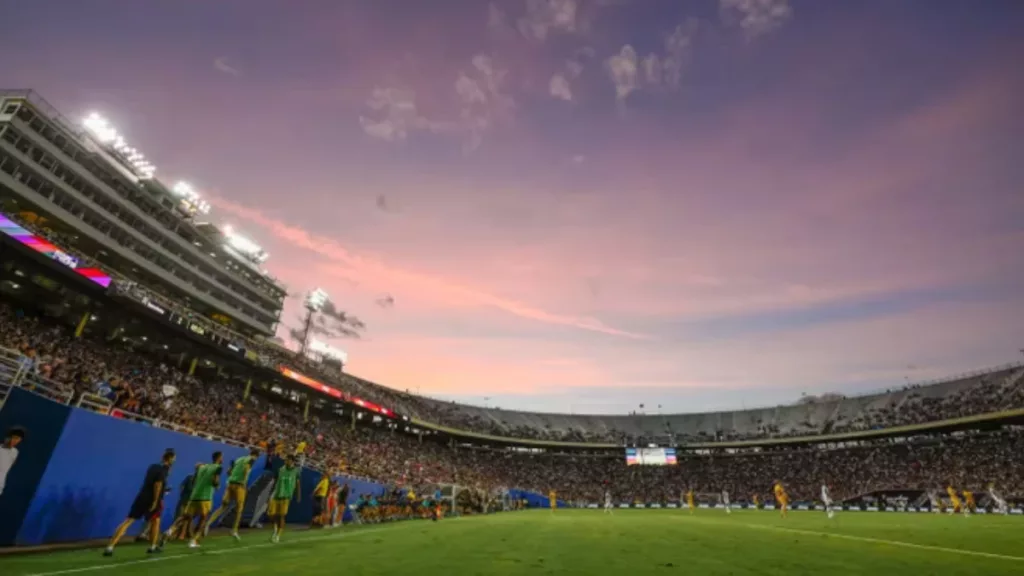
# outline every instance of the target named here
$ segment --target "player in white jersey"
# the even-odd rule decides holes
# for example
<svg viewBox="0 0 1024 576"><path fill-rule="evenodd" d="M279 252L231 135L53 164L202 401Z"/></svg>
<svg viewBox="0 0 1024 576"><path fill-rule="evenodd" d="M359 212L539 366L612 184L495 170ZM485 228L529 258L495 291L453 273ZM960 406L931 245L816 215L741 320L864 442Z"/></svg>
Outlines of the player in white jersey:
<svg viewBox="0 0 1024 576"><path fill-rule="evenodd" d="M730 497L728 491L723 489L721 493L721 500L725 510L726 514L731 514L731 506Z"/></svg>
<svg viewBox="0 0 1024 576"><path fill-rule="evenodd" d="M1005 515L1009 514L1007 503L996 491L994 483L990 483L988 486L988 493L993 502L994 512Z"/></svg>
<svg viewBox="0 0 1024 576"><path fill-rule="evenodd" d="M834 517L834 513L832 505L832 500L830 496L829 490L826 484L822 484L821 489L821 499L824 505L827 515L830 519Z"/></svg>
<svg viewBox="0 0 1024 576"><path fill-rule="evenodd" d="M609 514L613 513L612 497L609 491L606 490L604 498L604 513Z"/></svg>

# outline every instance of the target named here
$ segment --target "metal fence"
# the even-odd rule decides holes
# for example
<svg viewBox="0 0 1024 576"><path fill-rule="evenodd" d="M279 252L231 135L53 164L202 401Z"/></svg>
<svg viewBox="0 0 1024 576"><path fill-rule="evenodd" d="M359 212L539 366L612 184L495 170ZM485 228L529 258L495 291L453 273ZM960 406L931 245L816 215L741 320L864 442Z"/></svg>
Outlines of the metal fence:
<svg viewBox="0 0 1024 576"><path fill-rule="evenodd" d="M0 410L13 388L19 388L38 395L63 405L74 406L112 417L123 419L235 446L244 447L253 447L240 441L187 427L171 422L153 418L114 407L113 403L107 398L90 393L76 394L74 390L44 377L35 372L33 360L14 350L0 347Z"/></svg>

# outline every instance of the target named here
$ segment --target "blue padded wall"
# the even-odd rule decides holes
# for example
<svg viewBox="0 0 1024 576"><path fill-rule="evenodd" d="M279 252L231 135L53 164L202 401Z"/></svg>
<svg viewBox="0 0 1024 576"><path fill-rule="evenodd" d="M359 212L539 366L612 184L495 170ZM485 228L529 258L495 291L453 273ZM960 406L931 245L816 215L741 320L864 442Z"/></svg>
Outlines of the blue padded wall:
<svg viewBox="0 0 1024 576"><path fill-rule="evenodd" d="M245 455L246 449L78 409L71 409L59 442L54 450L16 538L16 545L26 545L107 538L125 517L141 485L148 466L159 461L164 449L174 448L178 459L171 471L168 484L174 489L165 499L164 526L171 521L178 498L177 488L198 462L209 462L214 451L223 451L225 468L232 459ZM218 504L224 490L219 490L213 503ZM134 531L142 529L139 522Z"/></svg>
<svg viewBox="0 0 1024 576"><path fill-rule="evenodd" d="M17 534L52 454L57 445L71 408L51 401L21 389L13 389L0 412L0 434L14 426L21 426L27 430L27 436L18 447L19 455L15 464L8 474L4 490L0 497L0 546L13 545Z"/></svg>

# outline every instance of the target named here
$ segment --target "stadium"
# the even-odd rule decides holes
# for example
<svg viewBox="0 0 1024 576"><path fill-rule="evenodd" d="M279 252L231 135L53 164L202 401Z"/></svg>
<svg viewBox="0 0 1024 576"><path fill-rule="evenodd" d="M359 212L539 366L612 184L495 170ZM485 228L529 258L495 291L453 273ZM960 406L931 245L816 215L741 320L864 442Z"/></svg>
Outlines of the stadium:
<svg viewBox="0 0 1024 576"><path fill-rule="evenodd" d="M298 561L303 573L651 574L680 568L702 574L1018 574L1024 568L1024 366L1019 362L867 395L804 398L790 405L701 414L631 414L618 416L518 412L439 401L386 387L347 373L344 353L314 340L316 322L330 298L322 290L304 296L308 322L298 354L274 341L288 290L265 270L265 252L242 234L205 221L209 207L189 183L169 183L99 115L71 122L33 91L0 91L0 430L6 435L0 472L0 570L6 575L72 573L153 574L289 571ZM153 534L170 531L169 542L131 544L146 522L131 523L115 552L109 540L137 501L138 484L169 447L176 458L157 485ZM206 505L219 505L233 485L249 495L209 522L210 537L199 543L209 510L190 525L195 495L182 488L208 471L218 477ZM271 536L269 514L280 499L290 503ZM285 499L281 473L299 467L296 487Z"/></svg>

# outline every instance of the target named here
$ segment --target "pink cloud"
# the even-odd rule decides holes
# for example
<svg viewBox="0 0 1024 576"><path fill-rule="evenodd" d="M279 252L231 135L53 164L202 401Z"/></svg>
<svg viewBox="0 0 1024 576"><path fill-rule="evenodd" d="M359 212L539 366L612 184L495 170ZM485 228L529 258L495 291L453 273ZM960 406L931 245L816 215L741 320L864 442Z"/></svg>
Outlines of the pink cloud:
<svg viewBox="0 0 1024 576"><path fill-rule="evenodd" d="M636 339L647 338L644 335L614 328L594 318L564 315L547 311L522 303L464 286L448 282L444 279L390 266L378 260L355 255L333 239L317 235L267 216L257 210L245 207L221 198L212 201L217 208L253 223L267 228L274 236L295 246L315 253L340 265L339 273L355 275L360 281L390 289L397 287L422 294L429 294L440 300L453 305L464 305L468 303L495 308L517 316L549 324L568 326L599 333Z"/></svg>

